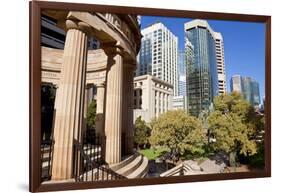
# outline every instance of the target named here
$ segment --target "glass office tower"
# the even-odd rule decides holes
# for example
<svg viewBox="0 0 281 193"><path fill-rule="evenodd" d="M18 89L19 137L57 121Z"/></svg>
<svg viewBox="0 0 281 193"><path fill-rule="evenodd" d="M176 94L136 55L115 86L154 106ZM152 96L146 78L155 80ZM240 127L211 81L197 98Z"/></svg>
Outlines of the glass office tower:
<svg viewBox="0 0 281 193"><path fill-rule="evenodd" d="M241 93L244 99L248 101L251 105L255 107L259 106L260 102L260 98L259 83L252 78L250 77L243 77L239 75L235 75L231 77L230 84L231 92L235 92L234 91Z"/></svg>
<svg viewBox="0 0 281 193"><path fill-rule="evenodd" d="M185 23L185 27L186 41L188 40L194 47L194 63L187 64L187 86L188 109L189 113L195 116L198 116L202 110L207 110L213 102L214 96L218 95L218 78L217 69L216 54L214 32L205 20L193 20L193 21Z"/></svg>

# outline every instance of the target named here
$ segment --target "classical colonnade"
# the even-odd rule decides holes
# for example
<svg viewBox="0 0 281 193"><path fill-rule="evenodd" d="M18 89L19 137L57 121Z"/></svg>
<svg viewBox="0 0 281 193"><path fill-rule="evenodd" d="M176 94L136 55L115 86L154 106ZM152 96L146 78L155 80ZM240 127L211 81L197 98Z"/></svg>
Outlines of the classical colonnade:
<svg viewBox="0 0 281 193"><path fill-rule="evenodd" d="M73 143L75 139L81 142L83 130L85 110L85 90L87 90L87 85L95 85L97 89L96 128L96 132L101 136L106 136L105 151L105 160L109 165L121 162L121 151L122 143L124 143L126 154L133 154L133 83L134 71L136 67L136 56L139 48L141 36L139 30L136 17L128 15L122 16L107 14L99 14L83 12L68 12L53 16L60 21L60 25L67 31L64 50L58 50L50 48L43 48L42 61L42 82L55 82L57 89L55 103L54 131L53 135L55 141L53 154L52 173L52 180L63 180L72 178L73 166ZM95 51L88 51L88 38L93 36L99 40L101 44L100 49ZM95 56L95 52L99 52L100 56L97 60L101 59L104 62L95 65L95 57L89 58ZM122 141L122 134L125 134L125 141ZM52 12L46 13L52 16ZM44 56L44 52L49 54Z"/></svg>

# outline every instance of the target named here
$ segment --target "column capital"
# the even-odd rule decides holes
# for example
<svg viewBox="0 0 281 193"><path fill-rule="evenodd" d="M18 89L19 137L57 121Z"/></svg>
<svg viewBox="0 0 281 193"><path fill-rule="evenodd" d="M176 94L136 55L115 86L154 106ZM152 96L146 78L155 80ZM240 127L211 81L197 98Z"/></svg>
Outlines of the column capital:
<svg viewBox="0 0 281 193"><path fill-rule="evenodd" d="M105 54L109 56L114 56L118 54L119 55L124 56L125 54L125 53L124 49L120 46L120 42L109 42L107 43L100 43L100 48L104 50Z"/></svg>
<svg viewBox="0 0 281 193"><path fill-rule="evenodd" d="M84 22L72 19L67 19L65 22L66 29L68 30L72 29L76 29L81 31L87 34L88 36L91 32L91 26Z"/></svg>
<svg viewBox="0 0 281 193"><path fill-rule="evenodd" d="M104 88L105 87L105 83L103 82L98 82L100 83L96 83L96 87L99 88Z"/></svg>

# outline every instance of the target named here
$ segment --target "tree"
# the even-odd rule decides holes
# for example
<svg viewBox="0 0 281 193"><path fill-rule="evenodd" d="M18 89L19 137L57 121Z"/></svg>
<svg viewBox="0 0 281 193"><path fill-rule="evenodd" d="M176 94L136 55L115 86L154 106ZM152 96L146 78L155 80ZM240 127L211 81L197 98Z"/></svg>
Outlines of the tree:
<svg viewBox="0 0 281 193"><path fill-rule="evenodd" d="M139 148L141 144L147 144L148 142L148 141L150 134L150 129L146 124L144 120L143 121L140 115L139 118L138 116L135 122L134 139L134 140L138 147Z"/></svg>
<svg viewBox="0 0 281 193"><path fill-rule="evenodd" d="M96 118L96 100L93 100L90 104L87 110L87 116L86 114L87 124L87 128L91 128L91 129L95 128Z"/></svg>
<svg viewBox="0 0 281 193"><path fill-rule="evenodd" d="M209 131L214 138L215 138L215 142L211 144L214 149L217 150L223 151L229 154L229 158L235 159L233 161L234 163L236 158L236 153L242 154L246 156L255 154L257 151L257 146L255 138L253 138L256 132L257 127L255 127L253 122L256 122L250 116L254 116L252 109L253 109L247 101L245 101L239 93L233 92L234 93L217 96L214 100L215 111L211 113L209 117L208 116Z"/></svg>
<svg viewBox="0 0 281 193"><path fill-rule="evenodd" d="M203 126L201 122L198 118L188 115L185 111L181 110L177 110L173 111L169 111L166 113L162 114L157 118L153 120L151 124L152 130L150 141L153 146L157 146L158 145L162 146L166 146L172 151L170 152L175 152L179 155L185 155L192 154L190 155L200 154L204 154L204 137Z"/></svg>

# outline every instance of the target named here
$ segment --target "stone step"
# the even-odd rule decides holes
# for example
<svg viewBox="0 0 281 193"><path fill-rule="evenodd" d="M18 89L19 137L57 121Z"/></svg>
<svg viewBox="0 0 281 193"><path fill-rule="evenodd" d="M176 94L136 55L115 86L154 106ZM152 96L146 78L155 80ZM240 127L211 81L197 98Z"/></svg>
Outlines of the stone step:
<svg viewBox="0 0 281 193"><path fill-rule="evenodd" d="M133 178L141 178L145 176L147 174L148 170L148 159L147 157L143 157L141 165L134 171L127 176L126 177L130 179Z"/></svg>
<svg viewBox="0 0 281 193"><path fill-rule="evenodd" d="M94 169L92 170L87 172L80 176L82 179L83 177L83 181L94 181L111 180L116 180L116 178L106 171L98 170L99 169Z"/></svg>
<svg viewBox="0 0 281 193"><path fill-rule="evenodd" d="M116 171L116 173L121 174L119 175L127 176L131 173L135 171L142 163L143 157L144 156L140 155L138 156L132 161L127 165L123 167Z"/></svg>
<svg viewBox="0 0 281 193"><path fill-rule="evenodd" d="M126 166L131 162L138 156L139 156L139 153L136 153L127 157L119 163L111 165L110 164L110 169L114 170L115 171L116 171Z"/></svg>

